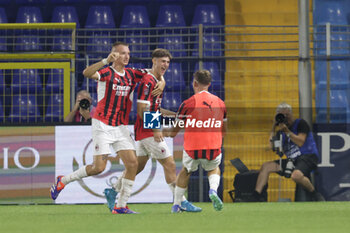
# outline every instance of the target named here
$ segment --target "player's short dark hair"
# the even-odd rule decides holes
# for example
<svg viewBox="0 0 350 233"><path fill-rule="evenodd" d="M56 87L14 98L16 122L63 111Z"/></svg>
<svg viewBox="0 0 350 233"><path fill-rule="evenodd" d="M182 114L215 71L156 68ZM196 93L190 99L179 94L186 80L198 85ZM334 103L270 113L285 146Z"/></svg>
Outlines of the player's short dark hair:
<svg viewBox="0 0 350 233"><path fill-rule="evenodd" d="M199 83L203 85L208 85L210 84L212 80L211 73L207 70L199 70L194 73L194 79Z"/></svg>
<svg viewBox="0 0 350 233"><path fill-rule="evenodd" d="M112 46L113 47L121 45L123 46L127 46L128 48L129 45L127 43L118 41L116 42L114 42Z"/></svg>
<svg viewBox="0 0 350 233"><path fill-rule="evenodd" d="M159 48L155 49L152 53L152 59L154 58L169 57L167 58L172 59L172 55L170 53L167 49Z"/></svg>

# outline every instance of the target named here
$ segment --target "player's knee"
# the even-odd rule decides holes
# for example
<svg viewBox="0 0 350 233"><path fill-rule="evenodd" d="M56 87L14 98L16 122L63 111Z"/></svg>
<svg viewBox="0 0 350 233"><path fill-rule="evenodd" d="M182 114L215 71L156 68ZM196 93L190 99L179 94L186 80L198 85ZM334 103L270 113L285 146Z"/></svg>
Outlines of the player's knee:
<svg viewBox="0 0 350 233"><path fill-rule="evenodd" d="M138 167L138 163L137 159L133 160L129 160L126 164L124 164L126 168L126 169L134 171L134 170L137 171Z"/></svg>
<svg viewBox="0 0 350 233"><path fill-rule="evenodd" d="M295 181L296 182L297 182L301 181L304 176L299 170L294 170L291 175L291 179Z"/></svg>

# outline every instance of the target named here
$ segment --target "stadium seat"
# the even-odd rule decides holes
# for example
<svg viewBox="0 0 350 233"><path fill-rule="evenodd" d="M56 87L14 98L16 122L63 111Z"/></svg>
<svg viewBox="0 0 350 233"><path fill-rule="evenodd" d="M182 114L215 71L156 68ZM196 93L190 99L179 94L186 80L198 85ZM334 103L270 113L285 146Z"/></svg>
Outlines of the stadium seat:
<svg viewBox="0 0 350 233"><path fill-rule="evenodd" d="M335 61L330 61L330 87L332 90L341 89L345 89L349 88L349 84L350 82L349 77L349 73L346 65L347 61L341 60L333 60ZM325 89L326 89L327 81L327 62L325 61L316 61L315 68L315 79L316 83L320 88Z"/></svg>
<svg viewBox="0 0 350 233"><path fill-rule="evenodd" d="M142 63L132 63L130 62L127 66L127 67L132 68L140 69L147 68L152 68Z"/></svg>
<svg viewBox="0 0 350 233"><path fill-rule="evenodd" d="M0 70L0 94L2 94L6 87L5 85L4 70Z"/></svg>
<svg viewBox="0 0 350 233"><path fill-rule="evenodd" d="M6 32L1 30L0 33L0 51L7 51L6 37L4 36ZM7 16L4 8L0 7L0 24L4 23L8 23Z"/></svg>
<svg viewBox="0 0 350 233"><path fill-rule="evenodd" d="M47 79L45 89L47 94L48 93L61 93L63 90L64 81L63 76L63 69L53 69L49 71L49 74Z"/></svg>
<svg viewBox="0 0 350 233"><path fill-rule="evenodd" d="M177 111L179 107L182 102L182 100L181 96L179 92L165 92L162 101L162 105L161 103L162 108L176 112L178 112Z"/></svg>
<svg viewBox="0 0 350 233"><path fill-rule="evenodd" d="M72 4L81 2L84 0L51 0L51 3L56 4Z"/></svg>
<svg viewBox="0 0 350 233"><path fill-rule="evenodd" d="M31 4L45 4L46 2L46 0L16 0L16 4L20 5Z"/></svg>
<svg viewBox="0 0 350 233"><path fill-rule="evenodd" d="M95 34L92 36L90 36L88 40L88 44L86 50L90 58L101 59L107 57L111 49L112 43L112 41L110 37L106 34Z"/></svg>
<svg viewBox="0 0 350 233"><path fill-rule="evenodd" d="M70 22L76 23L76 29L80 28L80 25L77 13L75 7L71 6L59 6L54 8L51 22L64 23L72 23ZM53 36L54 35L52 50L55 51L71 51L72 47L71 30L54 30Z"/></svg>
<svg viewBox="0 0 350 233"><path fill-rule="evenodd" d="M222 80L220 76L220 72L219 67L217 62L203 62L203 69L207 70L211 73L212 79L212 83L210 89L217 91L220 91L222 88ZM195 67L194 71L195 73L198 69L199 71L199 63L198 61L195 65Z"/></svg>
<svg viewBox="0 0 350 233"><path fill-rule="evenodd" d="M96 4L99 3L113 3L117 0L86 0L90 3Z"/></svg>
<svg viewBox="0 0 350 233"><path fill-rule="evenodd" d="M3 108L4 110L1 98L0 99L0 123L3 122L4 122L5 115L4 112Z"/></svg>
<svg viewBox="0 0 350 233"><path fill-rule="evenodd" d="M221 23L221 21L219 11L217 5L211 4L200 4L196 6L194 16L192 22L192 26L197 26L200 24L211 26L223 25Z"/></svg>
<svg viewBox="0 0 350 233"><path fill-rule="evenodd" d="M38 93L42 91L42 84L41 79L38 73L38 70L34 69L21 69L19 70L15 70L13 71L12 82L11 88L13 93L17 94L22 93Z"/></svg>
<svg viewBox="0 0 350 233"><path fill-rule="evenodd" d="M1 0L0 3L0 5L6 6L10 4L12 0Z"/></svg>
<svg viewBox="0 0 350 233"><path fill-rule="evenodd" d="M350 118L350 113L349 104L347 96L346 90L330 90L330 123L344 123L349 122ZM317 86L316 93L316 111L317 115L316 119L317 123L326 123L327 117L327 91Z"/></svg>
<svg viewBox="0 0 350 233"><path fill-rule="evenodd" d="M120 28L148 28L150 27L150 23L149 18L146 7L145 6L135 5L129 5L124 8L124 10L121 23Z"/></svg>
<svg viewBox="0 0 350 233"><path fill-rule="evenodd" d="M318 1L315 6L314 13L314 23L318 25L323 25L327 23L328 22L334 25L347 25L347 13L345 10L347 9L342 1Z"/></svg>
<svg viewBox="0 0 350 233"><path fill-rule="evenodd" d="M221 44L220 37L215 35L209 34L204 36L203 37L203 56L205 57L218 56L222 56L223 54L223 50L221 46ZM199 53L198 48L199 50L198 37L196 43L195 42L193 49L192 56L199 56Z"/></svg>
<svg viewBox="0 0 350 233"><path fill-rule="evenodd" d="M177 5L164 5L160 7L157 20L156 27L185 27L186 25L184 18L183 12L181 6Z"/></svg>
<svg viewBox="0 0 350 233"><path fill-rule="evenodd" d="M348 33L335 32L331 32L331 55L346 55L350 53L350 47L349 42L348 44L350 37L346 34ZM314 45L315 49L315 54L320 55L326 55L326 37L325 33L315 33L314 37L315 41Z"/></svg>
<svg viewBox="0 0 350 233"><path fill-rule="evenodd" d="M34 30L20 30L16 31L17 36L16 41L16 48L14 48L18 51L33 51L40 50L43 48L40 44L39 35L40 35L40 31L36 30L32 29ZM23 6L19 8L17 15L16 23L41 23L43 22L42 17L41 10L37 7Z"/></svg>
<svg viewBox="0 0 350 233"><path fill-rule="evenodd" d="M116 28L115 24L113 14L111 9L110 6L102 6L94 5L89 8L89 10L85 26L85 28L101 29L106 28Z"/></svg>
<svg viewBox="0 0 350 233"><path fill-rule="evenodd" d="M71 6L58 6L54 8L51 22L64 23L69 23L71 22L76 23L76 28L80 28L79 18L78 17L75 7Z"/></svg>
<svg viewBox="0 0 350 233"><path fill-rule="evenodd" d="M48 97L46 112L45 113L45 122L56 122L63 121L63 95L61 94L53 94Z"/></svg>
<svg viewBox="0 0 350 233"><path fill-rule="evenodd" d="M96 107L97 106L98 98L96 91L95 93L90 93L92 100L92 106Z"/></svg>
<svg viewBox="0 0 350 233"><path fill-rule="evenodd" d="M175 91L182 90L185 88L185 84L183 74L182 67L181 63L180 63L172 62L174 63L170 63L170 65L164 76L166 83L166 91Z"/></svg>
<svg viewBox="0 0 350 233"><path fill-rule="evenodd" d="M12 99L10 113L8 117L8 121L17 123L20 122L40 122L42 119L37 104L36 97L33 95L14 95L10 98Z"/></svg>
<svg viewBox="0 0 350 233"><path fill-rule="evenodd" d="M149 57L150 55L150 49L148 39L144 35L137 32L134 32L125 36L125 42L130 45L129 46L131 53L131 57L138 57L136 58L143 57Z"/></svg>
<svg viewBox="0 0 350 233"><path fill-rule="evenodd" d="M182 37L180 36L174 36L168 35L166 36L162 36L159 38L158 45L159 48L164 48L170 51L171 55L174 57L185 57L187 54L183 41Z"/></svg>

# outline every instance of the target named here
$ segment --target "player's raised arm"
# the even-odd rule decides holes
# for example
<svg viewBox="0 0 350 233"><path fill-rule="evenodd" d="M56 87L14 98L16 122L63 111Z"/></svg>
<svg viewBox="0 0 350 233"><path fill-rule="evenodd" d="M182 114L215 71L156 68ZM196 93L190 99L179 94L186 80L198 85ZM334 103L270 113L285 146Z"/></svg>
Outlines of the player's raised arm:
<svg viewBox="0 0 350 233"><path fill-rule="evenodd" d="M110 63L111 63L118 59L119 55L119 53L117 52L112 52L107 56L109 57L105 58L98 62L93 64L88 67L84 69L83 74L86 77L92 79L98 80L99 76L97 72L100 69L104 66L109 64Z"/></svg>

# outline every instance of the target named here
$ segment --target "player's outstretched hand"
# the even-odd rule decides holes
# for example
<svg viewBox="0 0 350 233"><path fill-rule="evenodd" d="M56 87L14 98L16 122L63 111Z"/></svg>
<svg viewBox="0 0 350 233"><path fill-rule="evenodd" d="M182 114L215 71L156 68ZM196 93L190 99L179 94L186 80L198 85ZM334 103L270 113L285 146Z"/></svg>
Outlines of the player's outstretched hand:
<svg viewBox="0 0 350 233"><path fill-rule="evenodd" d="M113 63L115 61L119 58L119 52L112 52L108 55L107 60L108 63Z"/></svg>

